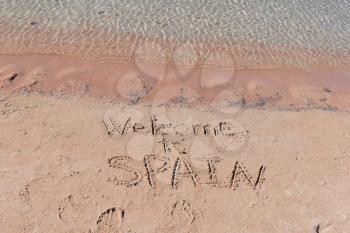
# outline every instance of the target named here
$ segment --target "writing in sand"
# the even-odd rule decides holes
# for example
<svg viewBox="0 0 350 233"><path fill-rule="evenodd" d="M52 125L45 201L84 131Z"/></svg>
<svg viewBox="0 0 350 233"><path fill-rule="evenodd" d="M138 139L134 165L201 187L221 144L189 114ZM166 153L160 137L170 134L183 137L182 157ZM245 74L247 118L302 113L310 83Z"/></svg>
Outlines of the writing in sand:
<svg viewBox="0 0 350 233"><path fill-rule="evenodd" d="M116 185L121 185L127 187L134 187L143 183L148 185L152 188L159 186L166 186L176 189L184 185L190 185L194 187L200 187L207 186L215 188L223 188L236 190L241 184L254 190L259 190L264 182L266 169L264 165L257 166L255 172L249 172L241 161L233 160L235 153L241 153L246 143L249 131L244 129L241 125L229 120L212 120L209 122L185 123L171 122L160 119L160 117L153 115L143 124L140 119L136 120L131 116L124 116L122 120L110 115L103 120L109 136L115 135L122 138L125 137L128 139L134 134L140 133L156 138L156 146L152 145L152 153L146 154L141 158L137 159L127 154L129 152L121 153L108 159L108 164L109 168L113 169L113 175L108 177L107 182ZM200 138L200 140L205 137L209 138L209 141L214 141L215 153L208 156L199 157L193 155L193 138Z"/></svg>

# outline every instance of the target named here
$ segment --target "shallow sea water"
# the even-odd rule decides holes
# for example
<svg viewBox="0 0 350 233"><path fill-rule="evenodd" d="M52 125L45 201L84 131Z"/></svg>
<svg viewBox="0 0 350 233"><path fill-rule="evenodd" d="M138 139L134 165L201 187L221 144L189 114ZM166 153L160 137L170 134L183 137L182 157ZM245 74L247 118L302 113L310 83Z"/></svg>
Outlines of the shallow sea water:
<svg viewBox="0 0 350 233"><path fill-rule="evenodd" d="M148 59L160 62L174 62L186 65L194 62L195 57L200 59L199 65L220 66L255 69L259 68L294 67L301 67L314 65L345 66L350 65L350 0L344 0L236 0L86 0L0 0L0 54L27 54L35 53L69 55L106 62L113 62L121 60ZM227 62L227 57L234 62Z"/></svg>

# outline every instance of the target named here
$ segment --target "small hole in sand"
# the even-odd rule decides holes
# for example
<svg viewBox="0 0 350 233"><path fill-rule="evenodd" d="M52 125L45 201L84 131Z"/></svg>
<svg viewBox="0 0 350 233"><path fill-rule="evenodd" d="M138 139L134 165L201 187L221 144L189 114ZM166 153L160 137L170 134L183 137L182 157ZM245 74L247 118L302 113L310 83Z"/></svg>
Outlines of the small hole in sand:
<svg viewBox="0 0 350 233"><path fill-rule="evenodd" d="M36 21L33 21L29 24L32 26L33 26L40 24Z"/></svg>
<svg viewBox="0 0 350 233"><path fill-rule="evenodd" d="M12 81L18 77L18 74L16 73L12 74L8 79L8 81L12 82Z"/></svg>

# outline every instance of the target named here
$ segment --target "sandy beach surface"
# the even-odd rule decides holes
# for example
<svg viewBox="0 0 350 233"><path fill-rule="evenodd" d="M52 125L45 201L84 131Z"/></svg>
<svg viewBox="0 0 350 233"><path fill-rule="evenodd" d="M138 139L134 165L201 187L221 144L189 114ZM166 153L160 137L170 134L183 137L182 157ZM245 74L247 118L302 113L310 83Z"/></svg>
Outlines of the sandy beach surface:
<svg viewBox="0 0 350 233"><path fill-rule="evenodd" d="M39 55L0 55L0 149L0 231L6 233L143 233L181 233L204 232L269 233L273 232L304 233L350 233L350 114L350 71L345 69L304 69L246 70L188 67L160 64L142 63L132 64L100 63L61 56Z"/></svg>

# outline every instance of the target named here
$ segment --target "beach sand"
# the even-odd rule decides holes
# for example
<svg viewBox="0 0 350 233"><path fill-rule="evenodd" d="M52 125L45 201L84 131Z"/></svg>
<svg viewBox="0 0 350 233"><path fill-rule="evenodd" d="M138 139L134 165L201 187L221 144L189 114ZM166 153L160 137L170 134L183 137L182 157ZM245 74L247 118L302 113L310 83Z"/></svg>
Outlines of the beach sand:
<svg viewBox="0 0 350 233"><path fill-rule="evenodd" d="M350 71L344 68L280 69L258 70L181 67L173 65L146 63L100 63L71 57L39 55L0 55L0 62L0 207L0 231L6 233L108 233L214 232L261 233L281 232L300 233L350 233L350 114Z"/></svg>

